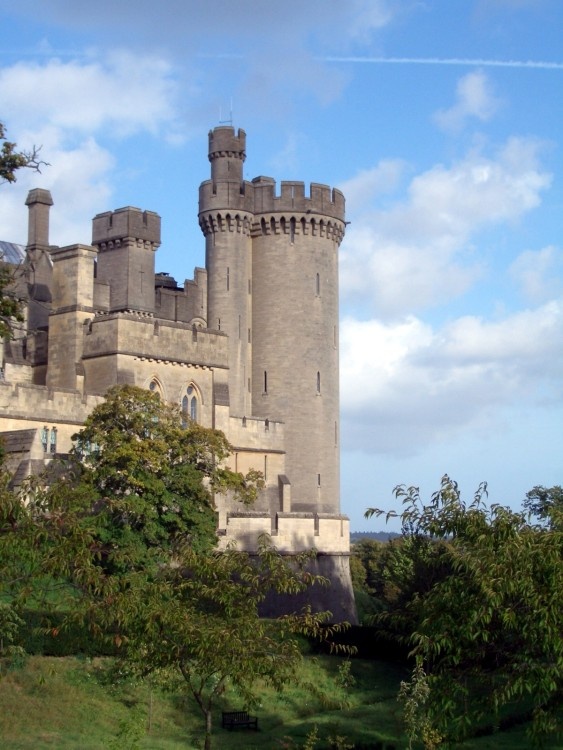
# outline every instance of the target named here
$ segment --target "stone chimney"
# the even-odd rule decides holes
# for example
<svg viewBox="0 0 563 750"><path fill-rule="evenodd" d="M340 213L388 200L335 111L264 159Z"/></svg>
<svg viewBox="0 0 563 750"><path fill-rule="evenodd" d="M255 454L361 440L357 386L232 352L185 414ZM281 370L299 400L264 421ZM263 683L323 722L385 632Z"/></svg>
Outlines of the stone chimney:
<svg viewBox="0 0 563 750"><path fill-rule="evenodd" d="M40 247L49 248L49 214L50 208L53 204L53 200L49 190L37 188L29 191L26 203L29 207L28 230L28 248Z"/></svg>

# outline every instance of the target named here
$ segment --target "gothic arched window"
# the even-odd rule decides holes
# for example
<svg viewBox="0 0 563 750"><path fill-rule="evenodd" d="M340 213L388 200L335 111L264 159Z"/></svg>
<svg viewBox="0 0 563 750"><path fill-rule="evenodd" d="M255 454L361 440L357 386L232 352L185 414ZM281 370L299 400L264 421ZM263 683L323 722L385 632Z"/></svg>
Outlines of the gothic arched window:
<svg viewBox="0 0 563 750"><path fill-rule="evenodd" d="M155 394L160 398L162 398L162 390L161 386L159 382L156 378L152 378L149 384L149 390L150 392Z"/></svg>
<svg viewBox="0 0 563 750"><path fill-rule="evenodd" d="M188 420L197 421L198 417L198 397L196 388L192 385L189 385L186 389L185 393L183 396L181 405L182 409L182 423L185 427L188 421Z"/></svg>

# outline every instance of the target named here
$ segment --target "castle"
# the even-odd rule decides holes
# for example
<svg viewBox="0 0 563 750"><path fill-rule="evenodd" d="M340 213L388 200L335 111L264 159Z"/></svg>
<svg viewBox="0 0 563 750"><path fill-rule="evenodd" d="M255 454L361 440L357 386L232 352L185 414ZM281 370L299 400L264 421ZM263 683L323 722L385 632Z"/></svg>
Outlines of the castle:
<svg viewBox="0 0 563 750"><path fill-rule="evenodd" d="M267 531L280 551L289 553L315 547L319 553L315 570L331 579L331 588L314 593L316 606L332 610L335 619L355 620L349 570L349 522L339 509L338 248L345 232L344 196L337 190L314 182L307 197L303 182L282 182L279 196L273 179L261 176L249 181L243 180L246 132L219 126L209 133L210 179L200 184L199 223L205 238L206 262L182 288L168 274L155 274L155 253L160 244L160 216L130 206L94 216L92 245L53 246L49 244L49 214L53 201L49 191L35 188L28 194L29 226L27 247L0 242L5 261L16 262L17 291L25 300L25 323L13 340L4 342L0 383L0 430L15 483L38 471L55 455L69 452L72 436L111 385L127 383L150 389L205 426L222 430L235 448L230 462L235 470L260 469L266 486L252 510L237 508L228 498L217 496L219 545L235 541L240 549L254 551L258 535Z"/></svg>

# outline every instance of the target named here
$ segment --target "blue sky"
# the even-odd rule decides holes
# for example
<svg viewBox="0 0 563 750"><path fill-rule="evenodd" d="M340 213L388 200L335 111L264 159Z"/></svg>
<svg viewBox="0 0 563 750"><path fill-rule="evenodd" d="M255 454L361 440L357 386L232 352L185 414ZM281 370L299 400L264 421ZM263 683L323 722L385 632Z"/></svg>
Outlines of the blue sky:
<svg viewBox="0 0 563 750"><path fill-rule="evenodd" d="M247 132L245 176L320 182L342 188L347 198L348 232L341 249L342 508L357 531L381 524L362 518L367 506L394 508L392 488L401 483L418 485L425 496L437 488L444 472L456 479L468 500L482 479L489 483L490 501L518 507L531 486L562 484L563 420L563 41L563 4L558 0L290 0L280 4L257 0L154 1L0 0L0 117L21 147L40 143L49 165L40 176L22 175L15 185L0 188L0 235L3 240L26 242L26 190L44 186L54 194L50 237L53 244L89 243L91 218L97 213L130 204L159 212L163 221L163 243L157 255L157 269L171 272L180 283L204 262L204 242L197 224L197 187L208 175L207 130L230 118Z"/></svg>

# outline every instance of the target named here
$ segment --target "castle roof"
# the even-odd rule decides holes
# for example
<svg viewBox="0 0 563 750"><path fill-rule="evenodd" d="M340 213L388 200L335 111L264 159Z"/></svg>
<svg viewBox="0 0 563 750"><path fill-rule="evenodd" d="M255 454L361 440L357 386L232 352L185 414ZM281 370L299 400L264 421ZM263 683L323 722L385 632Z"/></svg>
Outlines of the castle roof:
<svg viewBox="0 0 563 750"><path fill-rule="evenodd" d="M13 264L20 264L25 258L25 251L26 249L24 245L3 241L0 240L0 260Z"/></svg>

